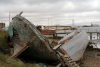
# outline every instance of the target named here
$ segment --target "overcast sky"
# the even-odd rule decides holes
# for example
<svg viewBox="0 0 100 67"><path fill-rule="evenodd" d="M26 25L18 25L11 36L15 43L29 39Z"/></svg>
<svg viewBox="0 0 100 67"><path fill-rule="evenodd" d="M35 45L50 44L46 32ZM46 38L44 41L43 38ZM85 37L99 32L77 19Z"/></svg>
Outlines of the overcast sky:
<svg viewBox="0 0 100 67"><path fill-rule="evenodd" d="M75 25L80 24L88 24L92 23L95 24L99 24L100 22L100 8L99 3L100 5L100 0L0 0L0 21L4 22L8 25L9 24L8 19L9 21L9 11L12 18L14 16L17 14L22 11L24 12L23 15L25 17L34 24L37 25L64 25L73 24L73 21Z"/></svg>

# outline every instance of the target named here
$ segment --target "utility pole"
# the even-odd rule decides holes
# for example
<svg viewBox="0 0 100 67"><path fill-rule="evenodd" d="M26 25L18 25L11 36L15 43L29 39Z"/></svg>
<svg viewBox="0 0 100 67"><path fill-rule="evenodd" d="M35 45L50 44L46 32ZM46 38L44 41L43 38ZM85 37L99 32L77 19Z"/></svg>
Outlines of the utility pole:
<svg viewBox="0 0 100 67"><path fill-rule="evenodd" d="M49 28L49 20L50 20L48 16L48 30Z"/></svg>
<svg viewBox="0 0 100 67"><path fill-rule="evenodd" d="M72 26L75 26L75 21L76 20L72 19Z"/></svg>
<svg viewBox="0 0 100 67"><path fill-rule="evenodd" d="M49 27L50 18L48 16L48 25Z"/></svg>
<svg viewBox="0 0 100 67"><path fill-rule="evenodd" d="M10 14L10 10L9 13L9 24L10 22L10 16L11 18Z"/></svg>

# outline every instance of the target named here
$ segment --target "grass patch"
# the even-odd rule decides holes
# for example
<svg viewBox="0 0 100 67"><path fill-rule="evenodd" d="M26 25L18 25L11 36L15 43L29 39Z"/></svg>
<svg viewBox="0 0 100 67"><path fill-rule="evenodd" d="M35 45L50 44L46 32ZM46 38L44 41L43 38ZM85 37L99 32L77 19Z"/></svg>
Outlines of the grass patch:
<svg viewBox="0 0 100 67"><path fill-rule="evenodd" d="M20 60L18 59L9 58L11 57L9 55L5 55L1 53L0 54L0 67L40 67L40 66L36 64L32 64L24 63Z"/></svg>
<svg viewBox="0 0 100 67"><path fill-rule="evenodd" d="M6 31L1 31L0 29L0 47L4 48L8 48L7 38L8 34L8 32Z"/></svg>

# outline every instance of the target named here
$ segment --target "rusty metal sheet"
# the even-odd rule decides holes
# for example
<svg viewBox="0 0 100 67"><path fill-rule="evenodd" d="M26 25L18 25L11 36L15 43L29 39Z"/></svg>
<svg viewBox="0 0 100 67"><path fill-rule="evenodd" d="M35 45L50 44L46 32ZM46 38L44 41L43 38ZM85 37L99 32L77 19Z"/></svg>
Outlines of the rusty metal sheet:
<svg viewBox="0 0 100 67"><path fill-rule="evenodd" d="M75 61L80 60L81 56L82 57L87 46L89 41L88 38L88 34L85 32L83 31L81 32L76 35L74 35L74 37L70 40L67 42L66 42L61 46L71 58L72 59Z"/></svg>

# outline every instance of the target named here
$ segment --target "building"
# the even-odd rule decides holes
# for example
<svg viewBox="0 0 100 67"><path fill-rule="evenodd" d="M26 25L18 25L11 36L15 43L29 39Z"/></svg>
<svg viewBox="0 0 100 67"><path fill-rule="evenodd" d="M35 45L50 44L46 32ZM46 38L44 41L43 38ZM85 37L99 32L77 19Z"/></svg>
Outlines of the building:
<svg viewBox="0 0 100 67"><path fill-rule="evenodd" d="M5 23L0 23L0 29L5 27Z"/></svg>

